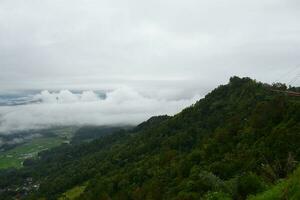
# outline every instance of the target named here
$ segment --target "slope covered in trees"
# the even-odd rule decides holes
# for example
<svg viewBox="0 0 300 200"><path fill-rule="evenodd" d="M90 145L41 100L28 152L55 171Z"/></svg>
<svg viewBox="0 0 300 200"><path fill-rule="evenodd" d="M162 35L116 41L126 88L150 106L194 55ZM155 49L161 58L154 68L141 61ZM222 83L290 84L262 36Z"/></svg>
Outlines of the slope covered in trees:
<svg viewBox="0 0 300 200"><path fill-rule="evenodd" d="M249 200L278 200L283 199L296 200L300 199L300 168L299 168L290 176L289 176L287 180L280 180L277 184L261 194L259 194L255 196L250 197Z"/></svg>
<svg viewBox="0 0 300 200"><path fill-rule="evenodd" d="M121 199L128 200L151 199L155 200L164 199L184 200L203 199L245 199L252 195L263 192L271 187L279 180L285 178L296 168L297 162L300 158L300 102L299 97L288 96L286 93L274 92L274 89L282 89L280 84L272 86L260 83L248 78L233 77L227 85L220 86L190 107L186 108L180 113L172 117L164 116L152 118L130 131L121 131L101 138L92 142L79 145L64 145L58 148L41 153L38 159L22 169L17 171L8 171L0 173L0 188L7 188L0 195L8 199L20 194L24 199L57 199L65 192L77 186L86 185L85 190L76 198L81 200L90 199ZM31 189L26 192L16 192L13 188L23 185L26 178L32 178L32 184L39 185L38 189Z"/></svg>

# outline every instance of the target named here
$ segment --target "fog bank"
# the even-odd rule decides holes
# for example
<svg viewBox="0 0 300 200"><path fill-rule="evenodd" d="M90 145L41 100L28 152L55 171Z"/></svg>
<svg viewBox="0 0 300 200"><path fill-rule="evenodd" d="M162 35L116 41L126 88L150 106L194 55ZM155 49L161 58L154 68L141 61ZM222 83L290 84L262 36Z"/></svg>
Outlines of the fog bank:
<svg viewBox="0 0 300 200"><path fill-rule="evenodd" d="M117 125L124 124L135 125L147 119L151 116L165 114L172 115L178 112L182 109L192 104L198 100L199 96L190 99L172 100L168 100L165 98L155 98L147 97L132 89L127 87L122 87L107 93L105 98L92 91L85 91L79 94L73 93L67 90L56 92L43 91L39 94L33 96L31 103L25 105L9 106L0 106L0 133L10 133L15 131L33 129L46 128L54 126L87 125Z"/></svg>

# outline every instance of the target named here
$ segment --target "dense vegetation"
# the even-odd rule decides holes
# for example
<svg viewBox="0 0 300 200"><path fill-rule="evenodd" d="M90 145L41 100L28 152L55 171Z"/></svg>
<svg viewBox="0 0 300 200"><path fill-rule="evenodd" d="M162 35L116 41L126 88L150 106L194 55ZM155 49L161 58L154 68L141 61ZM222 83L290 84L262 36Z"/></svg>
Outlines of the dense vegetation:
<svg viewBox="0 0 300 200"><path fill-rule="evenodd" d="M128 130L132 128L131 126L84 126L80 128L74 133L74 135L71 141L72 144L79 144L83 142L89 142L93 140L97 139L103 136L107 135L120 131L124 130Z"/></svg>
<svg viewBox="0 0 300 200"><path fill-rule="evenodd" d="M0 188L10 188L2 191L1 197L6 200L22 194L24 199L34 199L45 198L50 200L60 198L66 191L84 185L84 189L76 198L82 200L104 199L145 200L172 199L176 200L211 199L245 199L257 193L257 199L261 199L258 194L268 190L272 193L272 186L295 170L300 156L300 102L299 97L289 96L285 93L273 91L279 89L287 89L283 84L277 84L272 86L256 82L248 78L233 77L227 85L220 86L192 106L185 109L180 113L172 117L164 116L154 117L131 130L127 131L122 130L91 142L78 145L64 145L52 150L40 153L39 159L30 162L22 169L17 171L11 170L3 171L0 175ZM23 184L28 178L32 178L32 184L38 184L39 188L20 193L13 189ZM284 187L291 185L287 183Z"/></svg>
<svg viewBox="0 0 300 200"><path fill-rule="evenodd" d="M261 194L259 194L255 196L249 198L249 200L279 200L283 199L294 200L299 200L300 198L300 168L299 168L286 180L282 180L277 184Z"/></svg>

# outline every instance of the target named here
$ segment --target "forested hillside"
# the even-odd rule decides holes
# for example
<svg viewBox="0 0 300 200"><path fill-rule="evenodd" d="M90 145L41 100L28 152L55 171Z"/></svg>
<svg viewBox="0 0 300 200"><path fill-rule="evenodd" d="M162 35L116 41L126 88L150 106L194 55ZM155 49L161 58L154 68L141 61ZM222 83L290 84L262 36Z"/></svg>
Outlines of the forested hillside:
<svg viewBox="0 0 300 200"><path fill-rule="evenodd" d="M300 199L300 168L298 167L299 168L285 180L280 180L277 184L261 194L256 195L249 198L249 200L276 200L285 199L292 200L296 200Z"/></svg>
<svg viewBox="0 0 300 200"><path fill-rule="evenodd" d="M77 196L78 200L120 199L129 200L151 200L170 199L174 200L219 199L236 199L241 200L270 189L280 180L285 178L295 170L300 159L300 99L274 90L288 90L283 84L277 84L272 86L254 81L248 78L233 77L227 85L219 86L205 97L176 115L171 117L166 116L154 117L131 130L126 131L122 130L93 141L77 145L64 145L49 151L41 152L38 159L25 162L26 166L22 169L2 171L0 175L0 195L2 199L12 199L16 197L27 199L68 199L62 194L81 185L83 189ZM22 186L28 185L26 191ZM300 88L289 88L296 91Z"/></svg>

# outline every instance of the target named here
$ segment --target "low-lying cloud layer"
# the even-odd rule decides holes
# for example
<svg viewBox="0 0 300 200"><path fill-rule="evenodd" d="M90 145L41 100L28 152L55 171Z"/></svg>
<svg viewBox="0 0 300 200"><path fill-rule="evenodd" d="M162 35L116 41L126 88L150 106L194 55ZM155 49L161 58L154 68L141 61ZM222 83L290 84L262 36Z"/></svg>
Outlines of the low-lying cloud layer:
<svg viewBox="0 0 300 200"><path fill-rule="evenodd" d="M85 91L79 94L73 93L67 90L56 92L43 91L39 94L35 95L32 99L37 103L31 103L26 105L8 106L0 106L0 133L10 133L15 131L32 129L45 128L53 126L86 125L99 125L136 124L141 122L154 115L167 114L172 115L178 112L185 107L194 103L199 97L199 96L186 100L170 100L147 97L132 89L127 87L123 87L107 93L105 98L100 96L92 91Z"/></svg>

